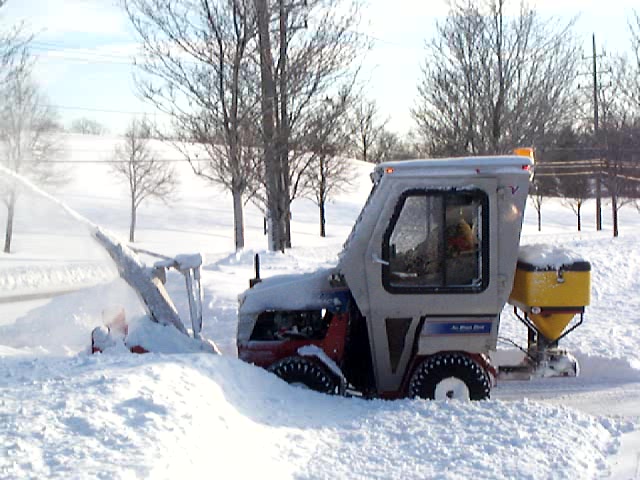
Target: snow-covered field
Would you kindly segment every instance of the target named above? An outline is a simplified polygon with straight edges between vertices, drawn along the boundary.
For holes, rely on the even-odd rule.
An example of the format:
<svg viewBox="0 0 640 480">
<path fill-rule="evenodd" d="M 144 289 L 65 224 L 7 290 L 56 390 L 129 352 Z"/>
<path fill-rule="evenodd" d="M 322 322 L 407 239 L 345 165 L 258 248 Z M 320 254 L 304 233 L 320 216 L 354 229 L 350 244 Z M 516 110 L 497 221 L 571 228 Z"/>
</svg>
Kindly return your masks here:
<svg viewBox="0 0 640 480">
<path fill-rule="evenodd" d="M 235 359 L 235 321 L 237 298 L 253 275 L 253 254 L 261 253 L 262 276 L 307 271 L 332 265 L 369 191 L 369 165 L 353 163 L 358 176 L 351 191 L 344 193 L 328 207 L 328 238 L 318 237 L 318 209 L 308 200 L 294 201 L 292 225 L 294 248 L 285 254 L 265 252 L 262 214 L 249 204 L 245 215 L 248 247 L 240 254 L 233 253 L 231 198 L 192 175 L 187 165 L 178 165 L 182 183 L 173 201 L 143 204 L 139 213 L 136 246 L 166 254 L 201 252 L 204 257 L 205 318 L 204 333 L 218 344 L 225 355 L 189 354 L 88 354 L 90 330 L 101 323 L 103 310 L 124 305 L 129 318 L 143 313 L 139 303 L 84 227 L 59 208 L 25 191 L 19 199 L 13 255 L 0 254 L 0 478 L 251 478 L 486 478 L 640 479 L 640 243 L 640 212 L 628 206 L 621 210 L 621 237 L 612 239 L 608 211 L 604 211 L 605 231 L 595 233 L 593 204 L 586 204 L 582 233 L 575 232 L 575 215 L 557 200 L 543 206 L 543 232 L 537 233 L 533 207 L 526 214 L 523 244 L 550 243 L 573 249 L 592 263 L 592 305 L 588 308 L 585 323 L 562 342 L 579 358 L 583 372 L 579 378 L 499 383 L 489 401 L 475 403 L 365 400 L 325 396 L 286 385 L 274 376 Z M 128 231 L 128 206 L 125 188 L 113 180 L 104 164 L 81 163 L 67 167 L 73 181 L 53 193 L 81 214 L 126 238 Z M 109 154 L 114 138 L 70 137 L 67 141 L 72 160 L 104 160 Z M 506 308 L 500 334 L 522 343 L 527 333 Z M 171 275 L 167 286 L 182 313 L 188 311 L 181 278 Z M 166 147 L 154 145 L 167 159 L 178 156 Z"/>
</svg>

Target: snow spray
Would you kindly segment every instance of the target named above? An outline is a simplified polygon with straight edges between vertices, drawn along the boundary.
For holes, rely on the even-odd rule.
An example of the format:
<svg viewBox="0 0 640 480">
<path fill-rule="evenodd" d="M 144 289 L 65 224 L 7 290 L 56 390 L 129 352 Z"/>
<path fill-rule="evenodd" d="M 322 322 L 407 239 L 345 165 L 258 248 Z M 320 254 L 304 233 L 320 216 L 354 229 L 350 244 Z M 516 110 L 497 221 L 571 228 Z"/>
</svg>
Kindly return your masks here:
<svg viewBox="0 0 640 480">
<path fill-rule="evenodd" d="M 18 182 L 23 186 L 30 190 L 34 193 L 48 200 L 62 208 L 69 215 L 80 222 L 88 228 L 91 234 L 95 239 L 95 234 L 99 229 L 98 225 L 95 224 L 71 208 L 63 202 L 38 187 L 27 178 L 1 165 L 0 166 L 0 172 L 4 173 Z"/>
<path fill-rule="evenodd" d="M 14 179 L 34 193 L 48 200 L 62 208 L 69 215 L 87 227 L 91 235 L 107 252 L 116 265 L 120 276 L 133 288 L 154 321 L 163 325 L 174 325 L 182 334 L 188 334 L 177 312 L 171 303 L 165 299 L 162 291 L 148 274 L 144 264 L 130 248 L 118 240 L 116 236 L 106 231 L 77 212 L 61 201 L 39 188 L 29 180 L 5 167 L 0 165 L 0 171 Z"/>
</svg>

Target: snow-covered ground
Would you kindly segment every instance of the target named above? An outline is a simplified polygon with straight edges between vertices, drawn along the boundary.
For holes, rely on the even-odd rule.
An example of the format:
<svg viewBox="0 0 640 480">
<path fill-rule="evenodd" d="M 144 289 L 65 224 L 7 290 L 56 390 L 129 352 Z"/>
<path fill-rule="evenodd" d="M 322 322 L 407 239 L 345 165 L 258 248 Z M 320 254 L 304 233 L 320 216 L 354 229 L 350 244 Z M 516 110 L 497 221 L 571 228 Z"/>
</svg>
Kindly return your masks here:
<svg viewBox="0 0 640 480">
<path fill-rule="evenodd" d="M 292 225 L 294 248 L 285 254 L 265 252 L 262 214 L 249 204 L 245 216 L 248 247 L 241 253 L 233 253 L 231 201 L 229 195 L 193 176 L 187 164 L 178 166 L 182 182 L 176 197 L 167 204 L 152 201 L 140 207 L 136 246 L 169 255 L 198 252 L 204 255 L 205 335 L 215 341 L 226 355 L 188 354 L 88 354 L 90 330 L 101 323 L 103 310 L 122 305 L 131 319 L 143 313 L 138 301 L 82 225 L 51 204 L 25 191 L 19 199 L 13 255 L 0 255 L 0 478 L 247 478 L 251 475 L 269 478 L 601 478 L 640 479 L 640 243 L 640 213 L 628 206 L 621 210 L 621 236 L 613 240 L 606 210 L 604 231 L 595 233 L 593 205 L 587 204 L 584 215 L 585 231 L 576 233 L 574 214 L 557 200 L 543 205 L 543 232 L 536 232 L 534 209 L 527 211 L 522 244 L 547 243 L 570 248 L 592 263 L 592 301 L 583 324 L 562 343 L 580 359 L 582 374 L 578 378 L 499 383 L 487 402 L 370 401 L 325 396 L 289 386 L 272 375 L 235 359 L 236 300 L 253 275 L 253 255 L 261 253 L 262 276 L 307 271 L 332 265 L 369 191 L 369 165 L 353 162 L 357 178 L 352 189 L 335 200 L 328 208 L 328 238 L 318 237 L 318 210 L 309 200 L 294 201 Z M 109 175 L 106 165 L 82 163 L 68 167 L 73 182 L 53 193 L 84 216 L 126 238 L 129 229 L 126 190 Z M 112 147 L 114 138 L 71 137 L 67 141 L 72 160 L 104 160 Z M 506 307 L 500 334 L 523 344 L 526 332 Z M 171 274 L 167 286 L 182 313 L 188 312 L 180 276 Z M 168 159 L 178 156 L 158 143 L 154 147 Z"/>
</svg>

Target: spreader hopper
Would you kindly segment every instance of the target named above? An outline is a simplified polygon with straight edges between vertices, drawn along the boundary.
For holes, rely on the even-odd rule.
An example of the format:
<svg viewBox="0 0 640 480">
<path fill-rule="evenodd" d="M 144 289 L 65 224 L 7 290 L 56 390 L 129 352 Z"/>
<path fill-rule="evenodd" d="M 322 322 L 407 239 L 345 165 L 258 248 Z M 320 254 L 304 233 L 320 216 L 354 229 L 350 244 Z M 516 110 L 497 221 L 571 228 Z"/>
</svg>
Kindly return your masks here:
<svg viewBox="0 0 640 480">
<path fill-rule="evenodd" d="M 576 314 L 583 314 L 585 308 L 590 302 L 590 272 L 591 268 L 589 262 L 581 260 L 573 261 L 559 265 L 546 265 L 518 260 L 513 288 L 509 299 L 510 303 L 524 312 L 539 334 L 543 335 L 550 343 L 556 341 L 567 333 L 566 329 Z"/>
<path fill-rule="evenodd" d="M 558 347 L 558 342 L 582 323 L 586 306 L 590 303 L 590 264 L 569 251 L 546 245 L 535 245 L 521 248 L 509 302 L 514 308 L 515 315 L 528 329 L 527 357 L 522 365 L 501 367 L 501 373 L 511 376 L 515 374 L 527 377 L 531 375 L 544 376 L 574 376 L 578 374 L 578 363 L 572 355 Z"/>
</svg>

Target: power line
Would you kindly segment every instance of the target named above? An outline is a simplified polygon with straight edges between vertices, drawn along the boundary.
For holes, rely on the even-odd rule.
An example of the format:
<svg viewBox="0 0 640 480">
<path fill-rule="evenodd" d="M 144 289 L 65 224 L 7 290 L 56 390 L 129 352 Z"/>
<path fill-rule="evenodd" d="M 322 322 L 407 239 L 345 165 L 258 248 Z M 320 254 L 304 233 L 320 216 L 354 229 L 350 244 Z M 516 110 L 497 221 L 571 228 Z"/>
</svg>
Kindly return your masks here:
<svg viewBox="0 0 640 480">
<path fill-rule="evenodd" d="M 87 63 L 95 64 L 118 65 L 135 66 L 134 60 L 128 61 L 118 61 L 105 59 L 101 60 L 94 58 L 88 58 L 88 55 L 83 56 L 79 55 L 71 56 L 66 54 L 54 55 L 56 56 L 38 54 L 37 57 L 42 58 L 46 60 L 66 60 Z"/>
<path fill-rule="evenodd" d="M 536 166 L 547 165 L 555 165 L 578 164 L 582 164 L 597 163 L 603 161 L 599 157 L 594 159 L 570 160 L 545 161 L 542 161 L 536 164 Z"/>
<path fill-rule="evenodd" d="M 98 52 L 93 49 L 88 49 L 81 47 L 69 47 L 59 44 L 40 42 L 35 41 L 31 43 L 31 48 L 36 51 L 53 53 L 57 55 L 38 55 L 50 59 L 64 59 L 74 61 L 80 61 L 90 63 L 118 64 L 134 66 L 134 56 L 129 54 L 105 53 Z"/>
<path fill-rule="evenodd" d="M 535 168 L 543 167 L 569 166 L 590 166 L 594 165 L 597 166 L 605 162 L 600 159 L 595 159 L 593 160 L 586 160 L 564 161 L 556 161 L 544 162 L 536 163 Z"/>
<path fill-rule="evenodd" d="M 583 164 L 579 165 L 568 165 L 564 166 L 560 165 L 554 166 L 549 166 L 546 168 L 540 168 L 544 166 L 538 165 L 536 167 L 536 171 L 542 170 L 545 171 L 554 170 L 552 171 L 561 170 L 574 170 L 578 169 L 583 168 L 601 167 L 601 164 Z"/>
<path fill-rule="evenodd" d="M 191 163 L 210 162 L 211 160 L 206 158 L 189 160 L 185 159 L 163 158 L 164 159 L 146 160 L 142 160 L 131 162 L 128 160 L 110 160 L 112 159 L 101 160 L 50 160 L 37 163 L 56 164 L 102 164 L 107 165 L 115 163 L 135 163 L 139 164 L 148 163 Z M 114 154 L 114 150 L 110 152 L 103 152 L 106 153 Z"/>
<path fill-rule="evenodd" d="M 91 48 L 87 48 L 79 46 L 70 46 L 52 42 L 32 41 L 30 45 L 35 49 L 44 51 L 61 52 L 78 51 L 83 54 L 94 56 L 114 58 L 112 59 L 121 60 L 131 58 L 131 54 L 119 53 L 110 53 L 108 52 L 102 53 L 96 50 L 101 47 Z"/>
<path fill-rule="evenodd" d="M 617 178 L 621 178 L 627 180 L 633 181 L 640 182 L 640 178 L 639 177 L 635 177 L 623 175 L 616 175 Z"/>
<path fill-rule="evenodd" d="M 596 171 L 582 171 L 580 172 L 576 172 L 554 173 L 536 173 L 535 175 L 539 177 L 551 177 L 574 176 L 591 176 L 597 173 Z"/>
<path fill-rule="evenodd" d="M 129 54 L 107 53 L 101 53 L 93 50 L 75 46 L 68 46 L 61 44 L 33 41 L 31 48 L 36 51 L 54 53 L 54 56 L 48 55 L 37 55 L 40 57 L 48 60 L 59 59 L 78 62 L 99 64 L 118 65 L 136 66 L 135 55 Z M 405 45 L 401 43 L 388 40 L 363 32 L 352 32 L 353 34 L 367 38 L 372 41 L 379 44 L 383 44 L 404 49 L 414 49 L 415 47 Z M 187 61 L 185 63 L 199 63 L 201 62 Z"/>
<path fill-rule="evenodd" d="M 53 104 L 48 104 L 48 106 L 58 109 L 67 110 L 90 111 L 90 112 L 105 113 L 125 114 L 132 115 L 155 115 L 172 116 L 164 112 L 156 111 L 157 112 L 128 111 L 111 109 L 93 108 L 87 107 L 69 106 Z"/>
</svg>

